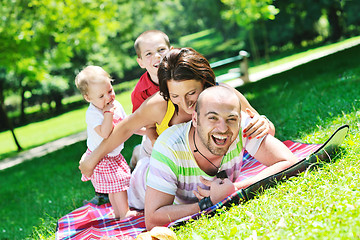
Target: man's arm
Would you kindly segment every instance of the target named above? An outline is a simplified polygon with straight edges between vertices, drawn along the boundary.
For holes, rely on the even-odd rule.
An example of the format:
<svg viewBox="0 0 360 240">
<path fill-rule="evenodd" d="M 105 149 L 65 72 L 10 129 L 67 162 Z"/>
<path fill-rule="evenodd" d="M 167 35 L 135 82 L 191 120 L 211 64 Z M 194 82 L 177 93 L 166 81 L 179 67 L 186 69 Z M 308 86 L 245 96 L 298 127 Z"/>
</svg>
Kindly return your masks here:
<svg viewBox="0 0 360 240">
<path fill-rule="evenodd" d="M 200 211 L 198 203 L 188 204 L 174 205 L 173 202 L 175 196 L 162 192 L 148 186 L 147 186 L 145 198 L 145 222 L 147 230 L 151 230 L 154 226 L 162 226 L 166 224 L 179 219 L 183 217 L 191 215 Z"/>
<path fill-rule="evenodd" d="M 162 226 L 166 224 L 184 217 L 189 216 L 196 213 L 200 211 L 198 202 L 190 204 L 173 205 L 174 196 L 157 190 L 148 186 L 147 186 L 145 198 L 145 221 L 147 230 L 151 230 L 154 226 Z M 200 200 L 204 197 L 210 197 L 210 199 L 214 204 L 222 200 L 226 197 L 232 193 L 236 191 L 234 184 L 228 179 L 220 180 L 222 179 L 216 179 L 212 181 L 207 180 L 200 176 L 202 182 L 206 185 L 210 186 L 210 190 L 206 190 L 198 188 L 199 193 L 194 191 L 195 196 Z"/>
<path fill-rule="evenodd" d="M 280 141 L 271 135 L 267 135 L 262 142 L 258 150 L 254 156 L 257 160 L 268 167 L 266 168 L 258 174 L 253 177 L 240 182 L 234 183 L 237 189 L 245 188 L 254 183 L 265 178 L 281 171 L 295 164 L 298 160 L 294 154 Z"/>
</svg>

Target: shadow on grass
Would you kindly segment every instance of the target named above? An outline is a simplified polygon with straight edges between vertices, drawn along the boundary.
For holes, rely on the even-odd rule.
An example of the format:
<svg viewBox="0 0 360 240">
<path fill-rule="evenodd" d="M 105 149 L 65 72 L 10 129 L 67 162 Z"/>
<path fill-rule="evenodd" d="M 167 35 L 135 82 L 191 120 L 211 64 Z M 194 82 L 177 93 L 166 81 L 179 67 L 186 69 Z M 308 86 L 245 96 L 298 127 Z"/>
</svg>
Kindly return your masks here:
<svg viewBox="0 0 360 240">
<path fill-rule="evenodd" d="M 94 190 L 90 181 L 86 182 L 81 181 L 81 174 L 78 168 L 78 163 L 82 155 L 86 149 L 86 144 L 84 140 L 54 152 L 2 171 L 0 175 L 0 196 L 4 197 L 4 201 L 0 209 L 0 222 L 3 223 L 0 229 L 2 233 L 1 239 L 24 239 L 33 232 L 33 226 L 52 226 L 51 233 L 52 235 L 55 231 L 54 219 L 56 222 L 60 217 L 81 206 L 84 199 L 91 199 L 94 195 Z M 123 154 L 125 159 L 129 161 L 131 156 L 133 147 L 141 142 L 141 136 L 134 135 L 125 144 L 125 148 Z M 37 229 L 37 231 L 45 231 L 42 229 Z"/>
<path fill-rule="evenodd" d="M 286 72 L 269 77 L 258 82 L 249 84 L 238 88 L 250 102 L 251 105 L 261 113 L 267 115 L 272 121 L 276 127 L 276 136 L 282 140 L 298 138 L 305 134 L 309 134 L 339 118 L 346 114 L 353 112 L 360 108 L 360 102 L 359 97 L 360 91 L 359 87 L 360 81 L 360 59 L 356 56 L 360 56 L 360 47 L 358 46 L 303 65 Z M 346 118 L 343 122 L 336 123 L 338 128 L 340 124 L 346 124 Z"/>
</svg>

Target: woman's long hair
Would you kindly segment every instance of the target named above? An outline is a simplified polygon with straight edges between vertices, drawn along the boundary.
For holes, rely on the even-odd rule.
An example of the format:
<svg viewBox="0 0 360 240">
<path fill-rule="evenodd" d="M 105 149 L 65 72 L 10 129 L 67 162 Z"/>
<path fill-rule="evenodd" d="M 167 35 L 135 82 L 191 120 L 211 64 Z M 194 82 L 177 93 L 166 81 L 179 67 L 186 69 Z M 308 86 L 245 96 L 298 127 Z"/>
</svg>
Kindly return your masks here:
<svg viewBox="0 0 360 240">
<path fill-rule="evenodd" d="M 180 81 L 191 80 L 196 80 L 202 82 L 205 88 L 215 85 L 215 74 L 211 68 L 209 63 L 206 58 L 192 48 L 176 48 L 169 51 L 169 53 L 165 56 L 161 62 L 158 70 L 158 74 L 160 93 L 167 102 L 170 98 L 167 82 L 170 80 Z"/>
</svg>

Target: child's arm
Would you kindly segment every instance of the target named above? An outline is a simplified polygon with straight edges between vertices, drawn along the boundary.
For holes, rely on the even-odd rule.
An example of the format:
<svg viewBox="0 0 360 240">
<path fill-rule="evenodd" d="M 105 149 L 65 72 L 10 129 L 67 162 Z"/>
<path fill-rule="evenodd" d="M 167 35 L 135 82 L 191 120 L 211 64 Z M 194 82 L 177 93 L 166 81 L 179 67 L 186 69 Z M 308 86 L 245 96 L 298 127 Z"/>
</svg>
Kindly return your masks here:
<svg viewBox="0 0 360 240">
<path fill-rule="evenodd" d="M 152 144 L 153 146 L 155 142 L 159 135 L 158 134 L 156 131 L 156 126 L 153 126 L 149 127 L 149 125 L 146 129 L 146 133 L 147 137 L 151 140 Z"/>
<path fill-rule="evenodd" d="M 143 127 L 142 128 L 136 131 L 135 134 L 143 136 L 144 135 L 146 135 L 146 129 L 147 128 Z"/>
<path fill-rule="evenodd" d="M 156 99 L 152 98 L 147 99 L 140 107 L 140 108 L 130 115 L 125 118 L 117 124 L 108 138 L 103 140 L 101 144 L 88 156 L 87 156 L 79 162 L 79 167 L 82 173 L 87 176 L 91 176 L 94 168 L 101 159 L 107 154 L 113 150 L 118 146 L 123 143 L 134 133 L 138 130 L 145 126 L 153 125 L 157 122 L 161 122 L 166 112 L 167 106 L 167 102 L 163 100 L 162 96 L 158 95 Z M 148 101 L 151 100 L 151 103 Z"/>
<path fill-rule="evenodd" d="M 104 119 L 101 125 L 96 126 L 94 129 L 97 134 L 103 138 L 106 139 L 109 137 L 113 129 L 113 112 L 112 112 L 109 110 L 104 112 Z"/>
</svg>

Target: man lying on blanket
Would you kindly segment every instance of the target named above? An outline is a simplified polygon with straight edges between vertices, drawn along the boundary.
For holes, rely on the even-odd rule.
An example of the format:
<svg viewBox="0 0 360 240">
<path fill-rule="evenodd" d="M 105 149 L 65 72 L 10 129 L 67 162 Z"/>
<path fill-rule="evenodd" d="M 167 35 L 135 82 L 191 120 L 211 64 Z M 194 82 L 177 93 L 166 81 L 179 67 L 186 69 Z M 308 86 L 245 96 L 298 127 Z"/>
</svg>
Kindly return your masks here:
<svg viewBox="0 0 360 240">
<path fill-rule="evenodd" d="M 156 226 L 162 226 L 170 222 L 206 209 L 237 190 L 248 186 L 264 178 L 287 168 L 298 161 L 289 149 L 281 142 L 270 135 L 258 139 L 242 138 L 241 127 L 246 125 L 250 119 L 249 115 L 241 111 L 238 97 L 231 91 L 219 85 L 205 90 L 199 96 L 195 112 L 190 122 L 173 126 L 168 129 L 157 139 L 152 152 L 147 180 L 147 188 L 145 198 L 145 221 L 148 231 Z M 260 162 L 268 167 L 255 176 L 237 183 L 236 181 L 241 171 L 241 165 L 243 153 L 244 148 Z"/>
</svg>

